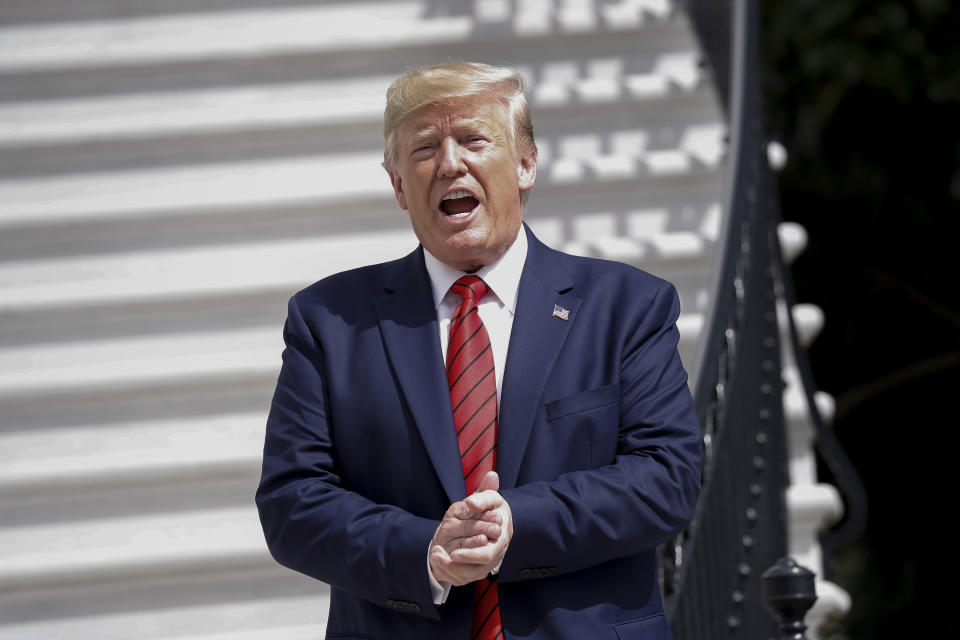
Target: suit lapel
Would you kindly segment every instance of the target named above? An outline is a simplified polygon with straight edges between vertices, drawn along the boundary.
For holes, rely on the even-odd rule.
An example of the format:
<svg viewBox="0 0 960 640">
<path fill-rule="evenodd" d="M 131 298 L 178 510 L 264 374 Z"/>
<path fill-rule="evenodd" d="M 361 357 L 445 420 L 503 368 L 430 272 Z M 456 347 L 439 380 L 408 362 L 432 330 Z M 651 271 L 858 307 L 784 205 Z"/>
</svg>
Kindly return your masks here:
<svg viewBox="0 0 960 640">
<path fill-rule="evenodd" d="M 450 502 L 462 499 L 466 492 L 438 335 L 439 331 L 430 283 L 424 264 L 422 249 L 418 249 L 400 262 L 389 275 L 385 284 L 386 294 L 373 302 L 388 355 L 425 447 Z"/>
<path fill-rule="evenodd" d="M 556 253 L 538 241 L 525 227 L 529 243 L 528 252 L 518 292 L 516 313 L 513 325 L 502 387 L 497 453 L 497 466 L 501 487 L 515 486 L 527 444 L 538 409 L 542 404 L 542 393 L 569 331 L 575 320 L 582 299 L 569 292 L 573 284 Z M 553 315 L 555 305 L 569 311 L 569 319 L 564 320 Z"/>
</svg>

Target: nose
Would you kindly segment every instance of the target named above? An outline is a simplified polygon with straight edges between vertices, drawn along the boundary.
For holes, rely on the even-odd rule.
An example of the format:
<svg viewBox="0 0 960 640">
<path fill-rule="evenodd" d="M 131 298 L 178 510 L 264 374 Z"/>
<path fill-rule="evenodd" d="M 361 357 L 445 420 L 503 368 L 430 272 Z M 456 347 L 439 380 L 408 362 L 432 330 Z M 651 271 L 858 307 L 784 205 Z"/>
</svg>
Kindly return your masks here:
<svg viewBox="0 0 960 640">
<path fill-rule="evenodd" d="M 445 138 L 440 146 L 438 176 L 444 178 L 449 178 L 458 176 L 466 171 L 461 153 L 461 148 L 453 138 Z"/>
</svg>

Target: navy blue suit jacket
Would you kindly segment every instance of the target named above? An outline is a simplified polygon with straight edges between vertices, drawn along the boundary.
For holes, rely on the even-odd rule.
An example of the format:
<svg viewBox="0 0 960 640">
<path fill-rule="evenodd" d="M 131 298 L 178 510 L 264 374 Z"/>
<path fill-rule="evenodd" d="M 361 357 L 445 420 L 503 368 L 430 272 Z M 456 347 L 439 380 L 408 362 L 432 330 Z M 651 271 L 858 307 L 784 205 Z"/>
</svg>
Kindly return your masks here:
<svg viewBox="0 0 960 640">
<path fill-rule="evenodd" d="M 656 546 L 687 525 L 699 490 L 701 434 L 677 350 L 679 302 L 673 285 L 627 265 L 566 255 L 544 246 L 525 228 L 529 242 L 502 385 L 497 464 L 502 493 L 512 509 L 515 532 L 497 578 L 506 638 L 567 639 L 670 639 L 657 586 Z M 466 497 L 429 280 L 421 247 L 402 259 L 333 275 L 296 294 L 290 301 L 282 366 L 269 417 L 257 503 L 270 552 L 281 564 L 331 584 L 328 639 L 449 640 L 469 638 L 473 585 L 453 589 L 446 604 L 433 606 L 427 576 L 427 546 L 448 505 Z M 553 316 L 554 305 L 570 310 L 568 321 Z"/>
</svg>

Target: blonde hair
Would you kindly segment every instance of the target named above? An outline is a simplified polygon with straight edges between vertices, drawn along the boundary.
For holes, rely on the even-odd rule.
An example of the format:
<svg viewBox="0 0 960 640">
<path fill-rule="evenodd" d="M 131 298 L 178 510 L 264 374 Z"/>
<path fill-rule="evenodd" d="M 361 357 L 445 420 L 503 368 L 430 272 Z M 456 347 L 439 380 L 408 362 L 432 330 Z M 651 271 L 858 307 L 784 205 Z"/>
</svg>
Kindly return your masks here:
<svg viewBox="0 0 960 640">
<path fill-rule="evenodd" d="M 482 96 L 500 102 L 507 108 L 512 120 L 512 135 L 517 148 L 523 154 L 535 153 L 536 149 L 529 107 L 524 93 L 525 83 L 521 75 L 513 69 L 472 62 L 450 62 L 424 67 L 409 69 L 390 85 L 386 95 L 386 107 L 384 113 L 384 137 L 385 145 L 383 166 L 389 171 L 396 158 L 398 129 L 407 119 L 425 107 L 446 101 L 477 96 Z"/>
</svg>

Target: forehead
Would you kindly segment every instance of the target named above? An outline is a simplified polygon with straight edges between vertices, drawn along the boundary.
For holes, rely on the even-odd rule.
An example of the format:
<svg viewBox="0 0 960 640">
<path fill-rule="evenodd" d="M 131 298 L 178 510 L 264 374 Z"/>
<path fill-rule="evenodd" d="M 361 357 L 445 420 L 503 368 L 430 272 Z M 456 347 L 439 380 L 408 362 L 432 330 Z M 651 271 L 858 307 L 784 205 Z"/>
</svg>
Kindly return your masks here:
<svg viewBox="0 0 960 640">
<path fill-rule="evenodd" d="M 481 127 L 497 131 L 505 131 L 509 128 L 507 108 L 497 100 L 481 98 L 462 98 L 427 105 L 408 118 L 400 127 L 400 136 L 420 135 L 462 127 Z"/>
</svg>

